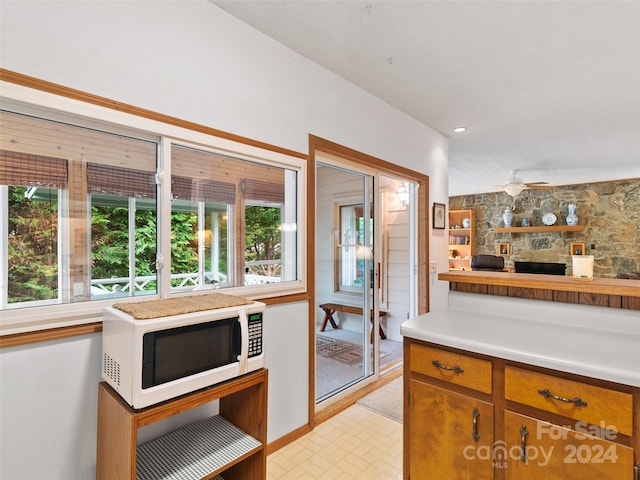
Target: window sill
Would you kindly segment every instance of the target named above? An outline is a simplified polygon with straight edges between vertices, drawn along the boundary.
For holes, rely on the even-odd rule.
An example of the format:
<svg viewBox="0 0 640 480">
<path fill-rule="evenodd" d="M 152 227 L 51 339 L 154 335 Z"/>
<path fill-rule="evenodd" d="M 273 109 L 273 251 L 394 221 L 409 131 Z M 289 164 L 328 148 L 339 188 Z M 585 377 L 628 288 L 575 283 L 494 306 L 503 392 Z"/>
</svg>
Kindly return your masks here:
<svg viewBox="0 0 640 480">
<path fill-rule="evenodd" d="M 116 303 L 135 302 L 159 299 L 157 295 L 140 297 L 122 297 L 106 301 L 95 301 L 78 304 L 53 305 L 23 309 L 4 310 L 0 312 L 0 348 L 8 347 L 95 333 L 102 331 L 102 312 L 105 307 Z M 280 283 L 278 288 L 264 286 L 244 287 L 233 289 L 215 290 L 221 293 L 243 296 L 269 304 L 289 303 L 297 301 L 308 300 L 308 295 L 300 282 L 290 282 L 294 284 Z M 209 293 L 213 290 L 206 290 L 198 293 Z M 199 292 L 188 292 L 193 295 Z"/>
</svg>

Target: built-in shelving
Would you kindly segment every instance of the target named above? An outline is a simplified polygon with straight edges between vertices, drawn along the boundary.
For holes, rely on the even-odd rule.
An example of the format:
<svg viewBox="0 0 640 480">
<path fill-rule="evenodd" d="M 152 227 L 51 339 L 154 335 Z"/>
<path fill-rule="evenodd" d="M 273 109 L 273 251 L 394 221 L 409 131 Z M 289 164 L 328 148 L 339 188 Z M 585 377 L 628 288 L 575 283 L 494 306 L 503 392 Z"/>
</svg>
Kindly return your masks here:
<svg viewBox="0 0 640 480">
<path fill-rule="evenodd" d="M 474 228 L 475 230 L 474 212 L 471 210 L 449 210 L 448 250 L 449 252 L 448 258 L 450 270 L 470 270 L 471 257 L 474 255 L 475 249 Z M 469 227 L 464 229 L 464 224 L 467 219 L 469 222 Z"/>
<path fill-rule="evenodd" d="M 555 225 L 553 226 L 541 226 L 519 227 L 496 227 L 494 230 L 495 233 L 533 233 L 556 232 L 576 232 L 585 230 L 585 225 L 575 225 L 571 226 L 565 225 Z"/>
</svg>

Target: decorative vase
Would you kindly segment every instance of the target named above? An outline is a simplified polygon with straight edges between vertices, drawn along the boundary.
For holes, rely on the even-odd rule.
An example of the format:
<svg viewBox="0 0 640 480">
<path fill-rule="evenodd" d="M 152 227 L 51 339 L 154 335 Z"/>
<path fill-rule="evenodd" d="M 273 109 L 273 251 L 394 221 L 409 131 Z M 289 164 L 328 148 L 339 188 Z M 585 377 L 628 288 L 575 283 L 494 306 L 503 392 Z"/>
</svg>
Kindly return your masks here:
<svg viewBox="0 0 640 480">
<path fill-rule="evenodd" d="M 513 214 L 510 208 L 506 207 L 503 214 L 503 219 L 505 227 L 510 227 L 512 226 L 513 218 Z"/>
<path fill-rule="evenodd" d="M 569 204 L 568 207 L 568 214 L 566 218 L 566 221 L 567 225 L 571 226 L 573 225 L 577 225 L 578 221 L 578 217 L 576 213 L 576 205 L 574 204 Z"/>
</svg>

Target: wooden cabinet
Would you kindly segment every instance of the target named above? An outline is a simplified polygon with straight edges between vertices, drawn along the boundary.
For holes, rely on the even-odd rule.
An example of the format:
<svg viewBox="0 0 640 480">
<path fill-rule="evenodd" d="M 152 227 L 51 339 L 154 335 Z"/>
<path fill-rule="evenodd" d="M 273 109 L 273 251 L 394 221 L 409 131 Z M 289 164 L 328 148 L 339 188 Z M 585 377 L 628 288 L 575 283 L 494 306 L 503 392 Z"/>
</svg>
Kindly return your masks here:
<svg viewBox="0 0 640 480">
<path fill-rule="evenodd" d="M 573 428 L 548 422 L 509 411 L 505 411 L 505 440 L 504 449 L 500 456 L 505 459 L 500 461 L 507 480 L 537 480 L 546 478 L 551 479 L 574 480 L 594 479 L 603 480 L 631 480 L 633 476 L 633 449 L 607 439 L 608 436 L 614 438 L 617 434 L 601 432 L 597 435 L 590 435 L 586 424 L 577 431 Z"/>
<path fill-rule="evenodd" d="M 509 410 L 505 411 L 505 441 L 506 451 L 521 451 L 517 458 L 510 458 L 505 471 L 507 479 L 561 478 L 567 480 L 594 478 L 605 480 L 632 479 L 634 453 L 631 447 L 619 443 L 623 437 L 628 439 L 633 433 L 633 394 L 549 374 L 506 365 L 505 370 L 505 398 L 512 403 Z"/>
<path fill-rule="evenodd" d="M 449 236 L 448 246 L 449 270 L 470 270 L 470 264 L 471 258 L 475 253 L 475 223 L 474 212 L 471 210 L 451 210 L 449 213 L 449 228 L 448 232 Z"/>
<path fill-rule="evenodd" d="M 129 479 L 138 480 L 163 478 L 233 480 L 266 479 L 267 391 L 267 370 L 263 369 L 222 384 L 139 410 L 132 410 L 107 383 L 100 382 L 98 394 L 98 428 L 96 478 L 118 480 Z M 137 430 L 142 427 L 219 399 L 219 414 L 194 423 L 142 445 L 137 445 Z"/>
<path fill-rule="evenodd" d="M 491 451 L 494 440 L 494 407 L 490 400 L 490 394 L 492 390 L 491 362 L 473 357 L 435 348 L 419 343 L 412 343 L 408 351 L 408 360 L 405 364 L 405 387 L 407 392 L 405 396 L 404 449 L 404 478 L 413 480 L 439 478 L 450 478 L 454 471 L 457 480 L 473 479 L 493 479 Z"/>
<path fill-rule="evenodd" d="M 640 388 L 587 378 L 455 349 L 404 337 L 405 358 L 404 479 L 437 478 L 452 478 L 449 472 L 456 472 L 455 479 L 470 478 L 508 480 L 546 479 L 579 480 L 587 479 L 630 480 L 639 478 L 640 430 Z"/>
<path fill-rule="evenodd" d="M 632 420 L 633 398 L 631 394 L 597 386 L 578 381 L 507 365 L 505 369 L 505 399 L 535 408 L 541 411 L 559 415 L 580 422 L 584 422 L 595 425 L 602 423 L 612 426 L 619 432 L 625 435 L 631 435 L 633 428 Z"/>
</svg>

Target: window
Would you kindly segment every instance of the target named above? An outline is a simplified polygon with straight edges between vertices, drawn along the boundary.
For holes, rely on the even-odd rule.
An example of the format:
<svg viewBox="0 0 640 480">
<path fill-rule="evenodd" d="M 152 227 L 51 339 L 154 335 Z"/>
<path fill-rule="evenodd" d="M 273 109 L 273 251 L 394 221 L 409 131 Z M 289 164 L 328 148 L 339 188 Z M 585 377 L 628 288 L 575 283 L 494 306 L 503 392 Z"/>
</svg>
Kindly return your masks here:
<svg viewBox="0 0 640 480">
<path fill-rule="evenodd" d="M 361 294 L 366 278 L 365 269 L 373 269 L 373 255 L 367 242 L 373 235 L 373 221 L 371 209 L 366 219 L 363 204 L 357 205 L 340 205 L 339 210 L 339 218 L 341 242 L 338 246 L 338 265 L 339 271 L 335 278 L 339 279 L 337 291 L 356 293 Z M 368 236 L 366 236 L 367 225 L 368 221 Z M 370 282 L 374 281 L 371 273 Z"/>
<path fill-rule="evenodd" d="M 150 122 L 118 111 L 91 119 L 95 111 L 81 106 L 62 112 L 3 99 L 12 108 L 0 111 L 3 128 L 0 163 L 0 327 L 2 334 L 99 320 L 103 307 L 116 299 L 145 296 L 163 298 L 173 294 L 219 288 L 229 289 L 229 293 L 255 297 L 304 292 L 301 219 L 297 203 L 305 196 L 300 183 L 304 176 L 305 162 L 299 158 L 157 122 Z M 33 307 L 24 315 L 24 307 Z"/>
<path fill-rule="evenodd" d="M 172 169 L 181 175 L 172 175 L 172 214 L 171 241 L 172 291 L 185 291 L 270 284 L 297 280 L 297 269 L 283 269 L 283 255 L 296 258 L 297 245 L 296 232 L 285 224 L 285 210 L 296 210 L 296 189 L 287 188 L 287 182 L 295 182 L 297 172 L 189 147 L 172 145 Z M 287 239 L 290 230 L 294 235 Z"/>
<path fill-rule="evenodd" d="M 90 200 L 90 209 L 91 230 L 90 234 L 91 270 L 90 295 L 92 299 L 153 294 L 157 292 L 157 282 L 155 265 L 157 239 L 156 190 L 154 171 L 87 163 L 87 187 Z"/>
<path fill-rule="evenodd" d="M 110 297 L 130 296 L 156 292 L 156 273 L 150 269 L 156 255 L 156 188 L 155 179 L 157 143 L 16 113 L 2 112 L 3 144 L 0 153 L 0 185 L 4 186 L 0 200 L 7 208 L 7 217 L 3 216 L 2 279 L 2 308 L 35 307 L 48 304 L 66 304 Z"/>
<path fill-rule="evenodd" d="M 59 286 L 58 275 L 58 226 L 57 216 L 60 190 L 53 188 L 40 188 L 38 193 L 38 187 L 8 186 L 5 190 L 8 200 L 8 250 L 6 256 L 8 260 L 6 268 L 7 272 L 7 290 L 3 296 L 3 302 L 10 304 L 21 302 L 32 302 L 45 303 L 58 297 Z"/>
</svg>

